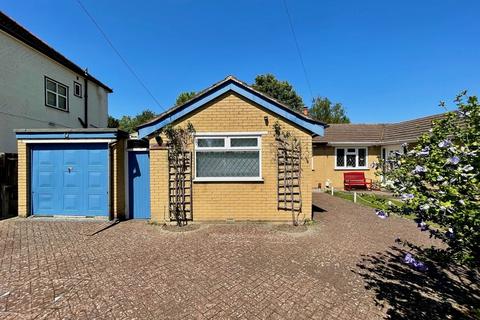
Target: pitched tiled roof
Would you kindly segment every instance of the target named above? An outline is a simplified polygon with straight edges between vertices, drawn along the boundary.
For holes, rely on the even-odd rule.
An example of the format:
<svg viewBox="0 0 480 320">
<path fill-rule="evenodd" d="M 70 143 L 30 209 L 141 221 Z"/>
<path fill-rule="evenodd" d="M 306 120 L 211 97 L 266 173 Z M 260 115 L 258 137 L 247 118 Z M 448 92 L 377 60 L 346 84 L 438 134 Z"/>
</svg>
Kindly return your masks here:
<svg viewBox="0 0 480 320">
<path fill-rule="evenodd" d="M 313 138 L 313 143 L 353 143 L 378 144 L 401 143 L 415 140 L 430 129 L 433 121 L 442 118 L 446 114 L 438 114 L 430 116 L 396 123 L 372 124 L 330 124 L 325 130 L 324 136 L 318 136 Z"/>
<path fill-rule="evenodd" d="M 369 142 L 380 143 L 382 136 L 384 128 L 384 124 L 329 124 L 327 128 L 325 128 L 325 132 L 324 136 L 318 136 L 313 138 L 313 142 L 326 142 L 324 143 L 333 142 Z"/>
<path fill-rule="evenodd" d="M 229 75 L 224 79 L 197 93 L 191 98 L 182 104 L 177 106 L 174 106 L 164 112 L 158 116 L 146 122 L 139 125 L 138 128 L 146 126 L 168 116 L 170 114 L 180 109 L 194 101 L 198 100 L 203 96 L 213 90 L 227 82 L 230 81 L 240 84 L 245 87 L 259 95 L 281 106 L 281 107 L 289 110 L 289 112 L 293 113 L 302 118 L 313 123 L 316 123 L 321 125 L 325 125 L 325 123 L 312 118 L 309 116 L 297 111 L 292 109 L 285 104 L 255 89 L 246 83 L 247 82 L 242 81 L 231 75 Z"/>
<path fill-rule="evenodd" d="M 387 142 L 408 141 L 415 140 L 423 134 L 427 132 L 432 126 L 432 122 L 441 118 L 445 116 L 445 114 L 439 114 L 411 120 L 398 123 L 390 124 L 386 125 L 384 133 L 383 140 Z"/>
<path fill-rule="evenodd" d="M 192 98 L 179 106 L 175 106 L 149 121 L 138 126 L 139 136 L 142 137 L 149 135 L 175 120 L 185 116 L 219 95 L 229 91 L 233 91 L 268 109 L 269 108 L 282 117 L 299 125 L 314 134 L 321 134 L 325 125 L 324 123 L 310 117 L 300 112 L 293 110 L 285 104 L 253 88 L 244 82 L 239 80 L 233 76 L 228 76 L 224 79 L 214 84 L 208 88 L 198 93 Z"/>
<path fill-rule="evenodd" d="M 0 30 L 6 33 L 36 50 L 78 74 L 83 75 L 85 74 L 85 70 L 80 67 L 44 42 L 33 34 L 4 13 L 0 10 Z M 94 77 L 88 74 L 86 79 L 102 87 L 111 93 L 113 90 Z"/>
</svg>

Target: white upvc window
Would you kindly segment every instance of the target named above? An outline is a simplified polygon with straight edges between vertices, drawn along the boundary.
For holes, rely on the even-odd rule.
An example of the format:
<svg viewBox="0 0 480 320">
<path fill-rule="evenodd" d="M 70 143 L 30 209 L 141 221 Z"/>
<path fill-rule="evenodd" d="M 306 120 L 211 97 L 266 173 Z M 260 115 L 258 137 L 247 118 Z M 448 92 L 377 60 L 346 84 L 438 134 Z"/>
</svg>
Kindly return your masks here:
<svg viewBox="0 0 480 320">
<path fill-rule="evenodd" d="M 233 135 L 212 134 L 204 135 L 196 135 L 195 140 L 195 181 L 262 181 L 261 170 L 261 136 L 247 133 L 240 133 Z"/>
<path fill-rule="evenodd" d="M 51 107 L 59 109 L 64 111 L 68 111 L 68 87 L 52 79 L 45 77 L 45 105 Z"/>
<path fill-rule="evenodd" d="M 336 147 L 335 150 L 335 169 L 368 169 L 368 147 Z"/>
<path fill-rule="evenodd" d="M 74 95 L 80 98 L 82 98 L 82 85 L 79 83 L 74 81 Z"/>
</svg>

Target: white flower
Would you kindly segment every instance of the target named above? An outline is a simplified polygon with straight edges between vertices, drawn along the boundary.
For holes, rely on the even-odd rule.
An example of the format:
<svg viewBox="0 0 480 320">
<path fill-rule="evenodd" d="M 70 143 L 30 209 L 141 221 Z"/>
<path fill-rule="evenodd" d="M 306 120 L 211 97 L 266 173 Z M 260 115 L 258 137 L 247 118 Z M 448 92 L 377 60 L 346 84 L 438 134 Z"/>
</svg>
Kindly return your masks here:
<svg viewBox="0 0 480 320">
<path fill-rule="evenodd" d="M 394 186 L 394 182 L 391 180 L 387 180 L 385 181 L 381 184 L 385 187 L 388 187 L 393 188 Z"/>
<path fill-rule="evenodd" d="M 410 200 L 414 198 L 414 195 L 410 193 L 411 194 L 402 194 L 401 197 L 403 201 Z"/>
<path fill-rule="evenodd" d="M 421 211 L 422 210 L 427 211 L 430 207 L 430 205 L 429 204 L 425 204 L 423 205 L 422 205 L 419 207 Z"/>
<path fill-rule="evenodd" d="M 415 173 L 423 173 L 427 171 L 428 170 L 424 167 L 419 165 L 416 165 L 415 169 L 412 171 Z"/>
<path fill-rule="evenodd" d="M 448 139 L 446 139 L 442 141 L 437 145 L 441 148 L 446 148 L 450 146 L 451 146 L 451 141 Z"/>
<path fill-rule="evenodd" d="M 430 149 L 429 145 L 428 147 L 427 145 L 426 147 L 421 150 L 421 151 L 416 154 L 420 156 L 425 156 L 429 155 Z"/>
</svg>

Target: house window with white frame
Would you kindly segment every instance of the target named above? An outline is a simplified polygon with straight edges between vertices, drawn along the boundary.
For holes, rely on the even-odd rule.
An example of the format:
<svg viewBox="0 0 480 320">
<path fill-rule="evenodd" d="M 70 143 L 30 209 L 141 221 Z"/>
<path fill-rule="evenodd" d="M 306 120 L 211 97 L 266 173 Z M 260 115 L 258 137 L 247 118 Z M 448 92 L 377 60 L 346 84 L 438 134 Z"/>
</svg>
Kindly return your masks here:
<svg viewBox="0 0 480 320">
<path fill-rule="evenodd" d="M 344 148 L 335 148 L 335 169 L 368 169 L 368 162 L 367 158 L 368 156 L 366 147 L 348 147 Z"/>
<path fill-rule="evenodd" d="M 82 85 L 79 83 L 74 81 L 74 95 L 80 98 L 82 98 Z"/>
<path fill-rule="evenodd" d="M 59 109 L 64 111 L 68 111 L 68 87 L 52 79 L 45 77 L 45 105 L 51 107 Z"/>
<path fill-rule="evenodd" d="M 260 135 L 232 135 L 202 136 L 200 135 L 195 137 L 195 181 L 261 181 L 261 139 Z"/>
</svg>

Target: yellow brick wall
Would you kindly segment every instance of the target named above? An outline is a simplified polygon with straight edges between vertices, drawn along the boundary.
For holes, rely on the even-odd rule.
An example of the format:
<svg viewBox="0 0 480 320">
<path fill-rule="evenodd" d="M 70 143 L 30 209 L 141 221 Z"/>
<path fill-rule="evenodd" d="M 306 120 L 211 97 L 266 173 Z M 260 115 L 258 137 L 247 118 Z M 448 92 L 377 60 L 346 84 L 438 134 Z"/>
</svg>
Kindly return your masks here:
<svg viewBox="0 0 480 320">
<path fill-rule="evenodd" d="M 164 222 L 169 220 L 168 205 L 168 151 L 164 148 L 150 148 L 150 183 L 151 219 L 158 222 Z"/>
<path fill-rule="evenodd" d="M 110 149 L 110 179 L 111 183 L 110 192 L 110 212 L 114 218 L 125 219 L 125 194 L 126 190 L 125 171 L 125 158 L 126 154 L 125 147 L 125 140 L 121 139 L 113 144 Z"/>
<path fill-rule="evenodd" d="M 311 200 L 312 180 L 311 160 L 312 154 L 312 140 L 310 135 L 298 127 L 286 122 L 271 112 L 234 93 L 228 93 L 218 98 L 175 124 L 185 127 L 188 122 L 192 123 L 197 132 L 267 132 L 262 137 L 262 174 L 263 182 L 193 182 L 193 221 L 223 220 L 282 221 L 292 221 L 290 212 L 277 210 L 277 177 L 276 150 L 274 144 L 274 134 L 273 125 L 277 119 L 284 129 L 288 130 L 302 140 L 302 181 L 301 186 L 303 211 L 299 218 L 311 218 L 312 198 Z M 150 150 L 151 171 L 151 196 L 152 220 L 163 221 L 168 214 L 168 203 L 167 150 Z M 151 138 L 150 145 L 156 144 L 155 139 Z M 264 116 L 268 116 L 268 126 L 264 120 Z"/>
<path fill-rule="evenodd" d="M 365 173 L 365 177 L 374 180 L 378 180 L 378 178 L 375 174 L 376 170 L 369 167 L 369 169 L 361 169 L 335 170 L 335 147 L 329 146 L 315 146 L 313 148 L 313 185 L 316 189 L 320 183 L 323 189 L 328 178 L 335 189 L 343 189 L 343 176 L 344 172 L 361 171 Z M 368 164 L 370 165 L 374 162 L 378 162 L 380 156 L 381 148 L 380 146 L 374 146 L 372 147 L 368 147 Z"/>
<path fill-rule="evenodd" d="M 29 204 L 29 190 L 30 168 L 29 163 L 30 163 L 28 147 L 24 142 L 18 140 L 17 144 L 18 160 L 18 215 L 21 217 L 27 217 L 30 211 Z"/>
</svg>

